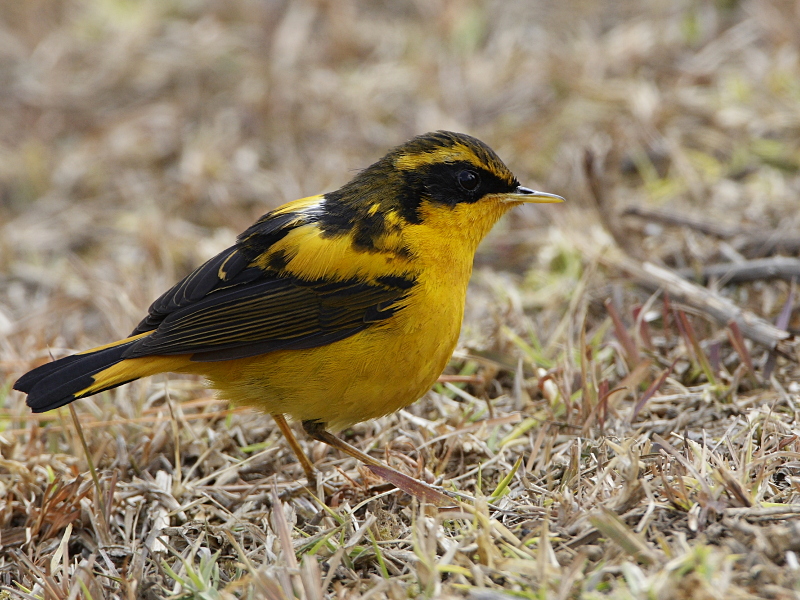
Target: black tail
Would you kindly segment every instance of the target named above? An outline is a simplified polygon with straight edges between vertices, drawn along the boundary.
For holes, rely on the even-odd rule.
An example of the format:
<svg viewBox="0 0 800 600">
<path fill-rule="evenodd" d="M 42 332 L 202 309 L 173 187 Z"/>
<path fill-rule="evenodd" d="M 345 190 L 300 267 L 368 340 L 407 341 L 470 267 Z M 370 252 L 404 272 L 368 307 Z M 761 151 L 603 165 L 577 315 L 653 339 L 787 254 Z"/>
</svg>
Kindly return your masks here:
<svg viewBox="0 0 800 600">
<path fill-rule="evenodd" d="M 123 360 L 123 354 L 131 343 L 122 344 L 87 353 L 72 355 L 43 365 L 32 370 L 14 382 L 14 389 L 28 394 L 27 405 L 36 413 L 45 412 L 65 405 L 81 397 L 78 393 L 95 383 L 94 375 Z M 116 387 L 127 382 L 117 382 L 100 390 L 94 390 L 90 395 Z"/>
</svg>

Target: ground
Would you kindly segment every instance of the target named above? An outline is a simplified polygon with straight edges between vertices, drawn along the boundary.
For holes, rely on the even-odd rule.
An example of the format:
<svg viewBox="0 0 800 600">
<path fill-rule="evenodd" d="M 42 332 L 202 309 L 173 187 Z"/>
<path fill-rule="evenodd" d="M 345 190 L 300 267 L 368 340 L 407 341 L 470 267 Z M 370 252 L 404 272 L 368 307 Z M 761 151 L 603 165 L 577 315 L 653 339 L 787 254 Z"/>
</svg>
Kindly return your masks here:
<svg viewBox="0 0 800 600">
<path fill-rule="evenodd" d="M 31 0 L 0 4 L 0 594 L 10 598 L 386 598 L 795 598 L 800 596 L 800 453 L 798 349 L 790 334 L 800 331 L 795 277 L 800 273 L 800 6 L 788 0 L 641 2 L 536 1 L 178 0 Z M 118 388 L 50 414 L 32 415 L 11 383 L 41 362 L 123 337 L 136 325 L 152 300 L 269 209 L 294 198 L 335 189 L 395 144 L 434 128 L 467 132 L 489 143 L 527 186 L 563 195 L 567 204 L 519 208 L 498 226 L 479 250 L 460 345 L 441 382 L 425 398 L 397 414 L 349 428 L 342 437 L 408 474 L 465 495 L 456 510 L 421 506 L 352 460 L 300 437 L 323 475 L 320 490 L 304 490 L 302 471 L 270 417 L 230 407 L 192 377 L 159 376 Z"/>
</svg>

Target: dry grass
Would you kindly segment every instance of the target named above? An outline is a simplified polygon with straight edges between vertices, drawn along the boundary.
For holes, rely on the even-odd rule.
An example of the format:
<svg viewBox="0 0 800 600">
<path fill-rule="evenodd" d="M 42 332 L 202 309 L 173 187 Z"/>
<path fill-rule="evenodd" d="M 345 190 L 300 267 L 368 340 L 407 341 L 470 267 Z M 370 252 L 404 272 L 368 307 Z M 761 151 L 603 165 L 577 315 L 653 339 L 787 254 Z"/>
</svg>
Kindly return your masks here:
<svg viewBox="0 0 800 600">
<path fill-rule="evenodd" d="M 796 598 L 800 589 L 800 371 L 793 357 L 774 356 L 702 314 L 645 292 L 608 265 L 603 249 L 615 239 L 633 258 L 688 269 L 798 248 L 748 242 L 755 231 L 797 236 L 800 229 L 800 13 L 796 2 L 547 2 L 458 0 L 370 2 L 340 0 L 159 2 L 30 0 L 0 4 L 0 397 L 4 398 L 0 438 L 0 596 L 12 598 L 385 598 L 464 596 L 478 600 L 513 598 Z M 193 379 L 152 378 L 77 403 L 87 455 L 68 410 L 33 417 L 10 382 L 35 364 L 126 335 L 158 293 L 229 242 L 258 215 L 287 200 L 336 187 L 395 143 L 436 127 L 466 131 L 490 143 L 526 184 L 566 195 L 569 205 L 522 211 L 498 227 L 479 253 L 461 345 L 447 372 L 476 377 L 442 384 L 406 411 L 345 431 L 346 438 L 404 471 L 472 496 L 470 512 L 438 512 L 420 508 L 349 459 L 303 441 L 324 473 L 326 489 L 315 496 L 298 488 L 302 473 L 269 417 L 229 408 Z M 798 295 L 780 278 L 737 285 L 708 284 L 745 309 L 798 330 Z M 662 209 L 736 231 L 726 237 L 620 214 L 628 205 Z M 583 171 L 587 149 L 602 166 L 605 201 L 599 216 Z"/>
</svg>

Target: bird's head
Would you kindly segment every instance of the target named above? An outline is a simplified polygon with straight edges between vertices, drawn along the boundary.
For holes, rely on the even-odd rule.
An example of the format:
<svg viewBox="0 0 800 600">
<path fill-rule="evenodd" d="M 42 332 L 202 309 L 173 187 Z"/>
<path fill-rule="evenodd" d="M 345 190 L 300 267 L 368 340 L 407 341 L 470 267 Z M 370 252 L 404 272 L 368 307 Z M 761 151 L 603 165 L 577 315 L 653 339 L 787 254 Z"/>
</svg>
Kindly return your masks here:
<svg viewBox="0 0 800 600">
<path fill-rule="evenodd" d="M 423 240 L 431 240 L 435 234 L 453 244 L 453 238 L 463 238 L 473 250 L 500 217 L 512 207 L 522 203 L 550 203 L 564 201 L 560 196 L 536 191 L 521 186 L 515 176 L 491 148 L 476 138 L 460 133 L 438 131 L 421 135 L 391 150 L 381 159 L 361 172 L 339 190 L 325 195 L 325 214 L 320 223 L 324 230 L 334 235 L 347 232 L 365 249 L 379 249 L 391 240 L 416 236 Z"/>
</svg>

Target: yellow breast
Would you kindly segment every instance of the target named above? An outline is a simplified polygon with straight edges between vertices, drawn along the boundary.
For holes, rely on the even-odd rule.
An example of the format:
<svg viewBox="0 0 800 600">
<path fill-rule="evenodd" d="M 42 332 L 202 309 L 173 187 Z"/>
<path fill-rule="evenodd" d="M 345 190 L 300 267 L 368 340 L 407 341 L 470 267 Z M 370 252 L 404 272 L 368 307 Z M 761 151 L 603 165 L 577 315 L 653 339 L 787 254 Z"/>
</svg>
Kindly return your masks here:
<svg viewBox="0 0 800 600">
<path fill-rule="evenodd" d="M 429 389 L 446 366 L 458 340 L 469 273 L 458 282 L 420 281 L 395 316 L 350 337 L 324 346 L 303 350 L 281 351 L 254 357 L 221 363 L 194 363 L 184 370 L 204 374 L 223 395 L 236 403 L 252 406 L 269 413 L 286 413 L 298 420 L 319 420 L 334 430 L 393 412 L 414 402 Z"/>
</svg>

